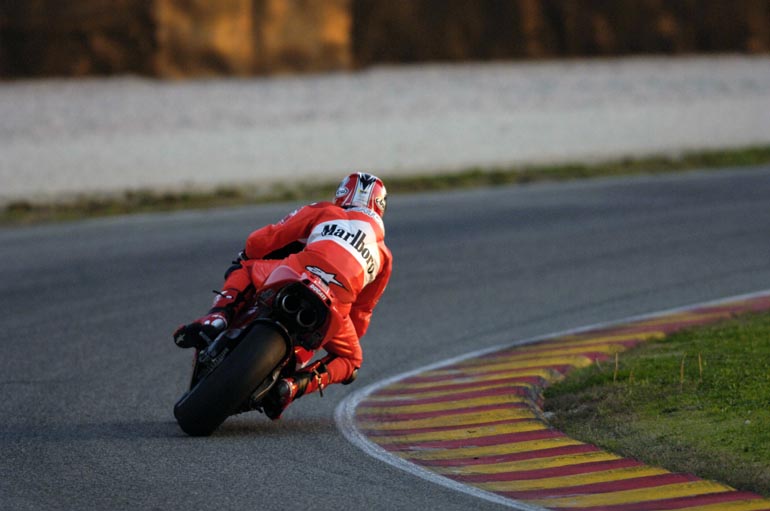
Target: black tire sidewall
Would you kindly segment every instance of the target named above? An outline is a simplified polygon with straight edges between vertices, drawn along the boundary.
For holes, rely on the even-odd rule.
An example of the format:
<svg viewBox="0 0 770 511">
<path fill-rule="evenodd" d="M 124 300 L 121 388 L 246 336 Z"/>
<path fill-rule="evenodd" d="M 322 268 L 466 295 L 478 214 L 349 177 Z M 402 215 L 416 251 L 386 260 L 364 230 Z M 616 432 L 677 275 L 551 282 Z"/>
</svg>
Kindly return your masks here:
<svg viewBox="0 0 770 511">
<path fill-rule="evenodd" d="M 252 327 L 245 337 L 227 357 L 212 372 L 202 379 L 177 402 L 174 408 L 174 414 L 182 430 L 193 436 L 206 436 L 212 433 L 227 417 L 231 415 L 249 398 L 251 394 L 272 372 L 286 356 L 288 349 L 285 335 L 278 326 L 265 323 L 258 323 Z"/>
</svg>

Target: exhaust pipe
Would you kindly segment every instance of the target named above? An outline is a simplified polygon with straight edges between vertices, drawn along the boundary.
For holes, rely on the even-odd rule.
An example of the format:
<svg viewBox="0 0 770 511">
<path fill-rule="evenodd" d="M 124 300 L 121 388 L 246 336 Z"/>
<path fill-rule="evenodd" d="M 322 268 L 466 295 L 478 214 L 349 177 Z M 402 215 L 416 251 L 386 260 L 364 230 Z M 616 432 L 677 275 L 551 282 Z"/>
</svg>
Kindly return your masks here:
<svg viewBox="0 0 770 511">
<path fill-rule="evenodd" d="M 283 311 L 289 314 L 294 314 L 299 313 L 302 305 L 301 300 L 298 296 L 291 294 L 286 294 L 281 300 L 280 304 Z"/>
<path fill-rule="evenodd" d="M 300 310 L 296 315 L 296 320 L 299 325 L 304 328 L 310 328 L 315 326 L 318 319 L 318 315 L 316 311 L 312 308 L 308 307 Z"/>
<path fill-rule="evenodd" d="M 290 317 L 293 317 L 296 325 L 305 330 L 310 330 L 318 326 L 324 318 L 323 312 L 319 310 L 312 302 L 305 299 L 298 293 L 290 291 L 278 297 L 278 306 L 283 313 Z"/>
</svg>

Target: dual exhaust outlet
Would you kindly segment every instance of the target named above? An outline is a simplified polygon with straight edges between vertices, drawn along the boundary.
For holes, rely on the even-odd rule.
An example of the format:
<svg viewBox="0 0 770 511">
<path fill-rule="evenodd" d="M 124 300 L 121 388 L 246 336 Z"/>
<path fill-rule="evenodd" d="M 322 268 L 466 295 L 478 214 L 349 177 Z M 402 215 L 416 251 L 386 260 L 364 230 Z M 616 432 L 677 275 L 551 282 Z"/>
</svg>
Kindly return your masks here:
<svg viewBox="0 0 770 511">
<path fill-rule="evenodd" d="M 288 293 L 280 298 L 279 305 L 282 311 L 294 319 L 299 326 L 306 329 L 311 329 L 318 326 L 320 316 L 318 310 L 310 303 L 294 293 Z"/>
</svg>

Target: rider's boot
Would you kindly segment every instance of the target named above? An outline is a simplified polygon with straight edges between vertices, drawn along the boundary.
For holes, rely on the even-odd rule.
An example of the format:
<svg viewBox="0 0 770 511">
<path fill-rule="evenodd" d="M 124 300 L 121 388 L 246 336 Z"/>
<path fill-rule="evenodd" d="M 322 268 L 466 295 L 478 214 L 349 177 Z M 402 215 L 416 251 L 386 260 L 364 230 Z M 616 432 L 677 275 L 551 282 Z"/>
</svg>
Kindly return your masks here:
<svg viewBox="0 0 770 511">
<path fill-rule="evenodd" d="M 329 375 L 322 364 L 317 364 L 311 369 L 305 370 L 295 373 L 292 377 L 284 378 L 278 381 L 270 392 L 263 405 L 264 413 L 272 420 L 276 420 L 280 419 L 283 412 L 293 401 L 304 395 L 319 391 L 321 396 L 323 396 L 323 389 L 329 384 Z"/>
<path fill-rule="evenodd" d="M 214 291 L 217 295 L 210 309 L 207 314 L 191 323 L 181 326 L 174 332 L 173 337 L 175 344 L 179 347 L 204 349 L 227 327 L 240 300 L 240 292 L 236 289 L 226 289 L 220 292 Z"/>
</svg>

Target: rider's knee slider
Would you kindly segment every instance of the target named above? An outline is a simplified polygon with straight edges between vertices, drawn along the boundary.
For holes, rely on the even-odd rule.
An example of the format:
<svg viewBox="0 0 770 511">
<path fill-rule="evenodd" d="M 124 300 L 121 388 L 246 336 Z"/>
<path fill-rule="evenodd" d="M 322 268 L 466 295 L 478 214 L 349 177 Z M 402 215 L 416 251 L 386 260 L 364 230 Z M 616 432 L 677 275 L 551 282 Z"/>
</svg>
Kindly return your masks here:
<svg viewBox="0 0 770 511">
<path fill-rule="evenodd" d="M 357 377 L 359 368 L 355 368 L 352 373 L 350 377 L 340 383 L 343 385 L 348 385 L 352 383 Z"/>
</svg>

